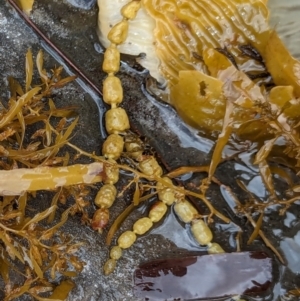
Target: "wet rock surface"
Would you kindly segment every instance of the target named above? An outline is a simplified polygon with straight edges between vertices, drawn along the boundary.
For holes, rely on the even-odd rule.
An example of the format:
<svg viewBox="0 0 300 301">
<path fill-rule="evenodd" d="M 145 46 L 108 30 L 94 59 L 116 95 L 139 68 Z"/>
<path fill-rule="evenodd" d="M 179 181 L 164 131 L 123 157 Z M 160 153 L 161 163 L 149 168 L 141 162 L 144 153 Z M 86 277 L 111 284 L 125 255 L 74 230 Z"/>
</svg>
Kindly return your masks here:
<svg viewBox="0 0 300 301">
<path fill-rule="evenodd" d="M 89 227 L 82 225 L 78 216 L 70 218 L 62 230 L 84 244 L 79 255 L 86 264 L 82 273 L 75 279 L 76 285 L 68 300 L 76 301 L 128 301 L 141 300 L 133 297 L 133 271 L 140 263 L 158 258 L 175 257 L 198 253 L 201 250 L 188 232 L 189 227 L 180 223 L 171 208 L 164 222 L 157 225 L 150 233 L 139 238 L 133 247 L 124 252 L 124 257 L 119 261 L 115 272 L 106 278 L 102 273 L 102 267 L 107 258 L 109 249 L 105 244 L 106 230 L 102 236 L 92 231 Z M 125 56 L 120 75 L 124 85 L 125 97 L 123 105 L 128 112 L 133 129 L 141 135 L 147 137 L 147 141 L 156 151 L 160 159 L 169 170 L 180 166 L 208 164 L 213 142 L 200 137 L 197 132 L 185 126 L 172 108 L 151 98 L 145 90 L 146 72 L 137 72 L 132 68 L 135 64 L 134 59 Z M 40 0 L 35 2 L 31 19 L 38 27 L 61 50 L 101 89 L 104 74 L 101 70 L 102 57 L 96 31 L 97 15 L 97 7 L 92 5 L 92 1 L 76 1 L 77 7 L 71 5 L 68 1 Z M 12 76 L 24 83 L 25 75 L 24 71 L 25 53 L 30 47 L 36 56 L 39 49 L 45 47 L 45 43 L 41 41 L 7 3 L 1 0 L 0 9 L 0 94 L 2 100 L 8 100 L 7 76 Z M 299 236 L 300 226 L 298 205 L 294 204 L 285 215 L 279 219 L 275 208 L 270 209 L 265 218 L 269 226 L 264 231 L 277 248 L 286 256 L 289 266 L 280 266 L 274 274 L 276 284 L 273 292 L 263 300 L 280 300 L 279 295 L 290 289 L 300 286 L 300 279 L 296 276 L 300 270 L 295 264 L 300 248 Z M 104 137 L 102 118 L 105 108 L 101 102 L 101 97 L 95 93 L 81 81 L 77 81 L 58 91 L 53 98 L 57 106 L 75 105 L 81 119 L 72 142 L 87 151 L 99 154 Z M 224 200 L 218 186 L 213 184 L 209 197 L 213 204 L 244 230 L 241 246 L 243 250 L 262 250 L 275 257 L 258 239 L 249 247 L 246 243 L 253 230 L 243 217 L 237 217 L 230 207 Z M 263 193 L 264 189 L 259 180 L 255 182 L 258 172 L 245 166 L 246 158 L 241 158 L 240 162 L 229 162 L 222 165 L 218 171 L 218 176 L 227 186 L 236 187 L 236 178 L 252 178 L 254 190 Z M 215 240 L 223 246 L 226 251 L 233 252 L 236 248 L 235 238 L 238 228 L 233 224 L 228 225 L 216 219 L 213 227 Z M 133 195 L 128 194 L 118 199 L 111 212 L 110 224 L 130 203 Z M 51 201 L 51 194 L 41 192 L 29 205 L 37 212 L 48 207 Z M 131 214 L 117 234 L 131 227 L 133 223 L 148 210 L 151 202 L 141 206 Z M 45 68 L 64 63 L 59 57 L 46 46 Z M 183 179 L 183 183 L 191 187 L 198 184 L 202 177 L 198 175 L 190 178 Z M 118 187 L 125 185 L 128 179 L 123 176 Z M 236 188 L 235 192 L 244 197 L 243 192 Z M 196 203 L 198 208 L 203 209 L 203 205 Z M 31 300 L 28 296 L 19 300 Z M 88 4 L 83 9 L 80 3 Z M 65 209 L 61 206 L 60 213 Z M 257 300 L 249 298 L 245 300 Z"/>
</svg>

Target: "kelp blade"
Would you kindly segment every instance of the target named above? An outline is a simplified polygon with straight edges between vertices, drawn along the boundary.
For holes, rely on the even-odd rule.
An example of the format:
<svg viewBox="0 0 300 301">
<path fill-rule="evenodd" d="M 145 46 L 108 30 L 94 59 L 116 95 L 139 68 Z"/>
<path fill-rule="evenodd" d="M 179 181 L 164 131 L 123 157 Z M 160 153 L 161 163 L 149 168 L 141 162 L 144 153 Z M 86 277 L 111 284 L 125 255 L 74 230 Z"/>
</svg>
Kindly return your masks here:
<svg viewBox="0 0 300 301">
<path fill-rule="evenodd" d="M 23 169 L 5 170 L 0 170 L 0 195 L 19 195 L 26 191 L 50 190 L 54 190 L 59 187 L 80 184 L 90 184 L 102 181 L 104 173 L 103 172 L 103 164 L 95 162 L 88 165 L 77 164 L 66 167 L 52 167 L 42 166 L 31 169 L 21 168 Z"/>
<path fill-rule="evenodd" d="M 265 52 L 263 56 L 268 70 L 271 74 L 274 80 L 277 85 L 289 85 L 293 86 L 295 95 L 300 98 L 300 62 L 291 56 L 291 55 L 275 31 L 270 34 L 265 50 Z"/>
<path fill-rule="evenodd" d="M 175 86 L 171 87 L 171 95 L 172 103 L 183 120 L 188 124 L 199 129 L 205 129 L 211 131 L 220 130 L 222 127 L 223 118 L 225 113 L 225 104 L 226 102 L 222 95 L 222 89 L 223 83 L 217 79 L 195 70 L 188 70 L 179 72 L 179 81 Z"/>
<path fill-rule="evenodd" d="M 143 0 L 144 7 L 147 12 L 156 22 L 156 27 L 154 31 L 156 51 L 157 55 L 161 62 L 160 70 L 171 86 L 177 83 L 179 71 L 184 70 L 195 70 L 204 71 L 204 66 L 201 58 L 203 50 L 207 47 L 212 48 L 224 48 L 225 44 L 236 60 L 237 64 L 243 68 L 252 69 L 250 59 L 242 56 L 238 46 L 243 45 L 250 44 L 260 52 L 264 49 L 269 33 L 269 12 L 266 6 L 266 1 L 254 0 L 186 0 L 181 1 L 171 0 Z"/>
</svg>

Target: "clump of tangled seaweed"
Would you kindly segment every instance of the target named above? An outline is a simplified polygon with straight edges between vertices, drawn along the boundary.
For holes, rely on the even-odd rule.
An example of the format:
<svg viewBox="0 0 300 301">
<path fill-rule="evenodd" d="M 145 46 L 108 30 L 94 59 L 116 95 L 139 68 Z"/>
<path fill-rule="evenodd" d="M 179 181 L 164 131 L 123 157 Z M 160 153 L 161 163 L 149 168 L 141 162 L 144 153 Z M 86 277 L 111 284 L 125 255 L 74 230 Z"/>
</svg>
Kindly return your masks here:
<svg viewBox="0 0 300 301">
<path fill-rule="evenodd" d="M 51 300 L 64 300 L 74 285 L 70 279 L 63 280 L 57 285 L 54 281 L 58 274 L 68 277 L 77 275 L 82 269 L 84 263 L 77 258 L 76 252 L 81 245 L 80 243 L 73 243 L 72 239 L 63 233 L 57 234 L 57 230 L 67 221 L 69 214 L 74 214 L 79 211 L 84 212 L 84 206 L 81 200 L 86 192 L 80 186 L 69 188 L 61 188 L 53 198 L 51 206 L 44 211 L 32 216 L 29 203 L 31 199 L 36 199 L 36 189 L 29 191 L 25 189 L 19 194 L 14 195 L 10 190 L 8 183 L 14 178 L 10 175 L 6 178 L 8 172 L 16 172 L 18 178 L 23 170 L 41 169 L 58 165 L 67 166 L 69 162 L 69 154 L 58 155 L 60 149 L 68 140 L 77 122 L 76 114 L 71 107 L 60 109 L 56 108 L 51 96 L 51 91 L 62 87 L 74 79 L 73 75 L 66 78 L 61 77 L 62 67 L 56 68 L 48 74 L 43 68 L 43 53 L 39 51 L 36 61 L 41 80 L 40 84 L 32 89 L 33 65 L 33 59 L 30 49 L 26 56 L 26 80 L 24 88 L 13 78 L 8 78 L 10 93 L 10 97 L 6 105 L 0 103 L 0 147 L 1 185 L 0 220 L 1 277 L 4 283 L 5 300 L 12 300 L 24 294 L 28 294 L 38 300 L 49 300 L 41 296 L 47 292 Z M 63 212 L 59 221 L 53 223 L 58 201 L 63 202 L 69 196 L 73 196 L 76 201 L 74 205 Z M 14 183 L 17 187 L 22 187 L 22 182 L 27 182 L 26 178 Z M 38 178 L 39 182 L 47 183 L 47 178 Z M 74 119 L 69 125 L 68 119 Z M 36 181 L 33 174 L 32 182 Z M 29 138 L 27 132 L 32 133 Z M 14 282 L 17 276 L 18 282 Z"/>
</svg>

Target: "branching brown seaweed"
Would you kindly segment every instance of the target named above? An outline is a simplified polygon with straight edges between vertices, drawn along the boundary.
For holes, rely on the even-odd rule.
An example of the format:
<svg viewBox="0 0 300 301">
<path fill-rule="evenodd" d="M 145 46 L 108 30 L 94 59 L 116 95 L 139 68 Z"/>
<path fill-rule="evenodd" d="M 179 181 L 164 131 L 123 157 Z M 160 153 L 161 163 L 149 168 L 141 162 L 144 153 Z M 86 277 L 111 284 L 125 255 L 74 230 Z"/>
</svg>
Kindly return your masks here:
<svg viewBox="0 0 300 301">
<path fill-rule="evenodd" d="M 41 55 L 38 56 L 38 70 L 43 83 L 41 87 L 31 89 L 32 67 L 31 53 L 27 53 L 27 71 L 25 90 L 14 80 L 10 80 L 12 98 L 9 102 L 9 109 L 3 108 L 0 118 L 2 166 L 8 176 L 20 167 L 31 183 L 35 183 L 34 173 L 41 175 L 45 167 L 50 177 L 56 176 L 60 179 L 55 186 L 29 186 L 25 190 L 30 192 L 42 189 L 52 190 L 64 186 L 55 196 L 49 214 L 52 218 L 61 193 L 75 195 L 76 203 L 69 212 L 83 212 L 83 220 L 101 233 L 109 219 L 109 210 L 117 196 L 116 184 L 121 169 L 132 173 L 132 178 L 121 194 L 130 187 L 135 186 L 132 203 L 114 222 L 106 239 L 109 244 L 115 232 L 126 217 L 139 203 L 157 195 L 158 201 L 150 210 L 149 215 L 135 222 L 131 231 L 124 232 L 117 241 L 117 245 L 111 249 L 110 256 L 104 267 L 105 274 L 113 273 L 117 260 L 121 257 L 123 249 L 127 249 L 135 242 L 137 235 L 142 235 L 165 216 L 167 205 L 173 205 L 176 213 L 183 222 L 191 224 L 191 231 L 196 241 L 211 253 L 224 252 L 221 246 L 212 242 L 213 236 L 209 226 L 217 217 L 227 223 L 231 220 L 213 207 L 206 195 L 212 182 L 225 188 L 236 204 L 235 212 L 245 216 L 254 228 L 248 240 L 249 245 L 259 236 L 281 261 L 285 261 L 263 232 L 265 210 L 271 206 L 279 205 L 278 215 L 283 215 L 288 208 L 300 198 L 300 189 L 285 172 L 285 167 L 292 169 L 298 176 L 300 163 L 299 108 L 299 62 L 292 58 L 274 31 L 270 30 L 267 22 L 268 12 L 264 1 L 249 1 L 245 4 L 262 20 L 261 31 L 253 31 L 253 25 L 249 27 L 241 17 L 240 1 L 229 1 L 231 12 L 239 21 L 233 24 L 228 15 L 224 16 L 225 21 L 235 28 L 232 36 L 225 38 L 226 43 L 219 43 L 207 28 L 207 23 L 197 23 L 197 31 L 202 33 L 199 40 L 190 24 L 196 16 L 183 16 L 183 12 L 194 11 L 192 6 L 185 10 L 170 1 L 142 1 L 154 16 L 165 6 L 172 9 L 170 14 L 160 14 L 162 25 L 156 33 L 162 37 L 169 31 L 180 31 L 176 41 L 162 45 L 168 50 L 157 49 L 181 58 L 180 62 L 173 62 L 167 58 L 162 63 L 162 71 L 168 74 L 172 102 L 181 116 L 190 124 L 211 134 L 217 133 L 217 140 L 209 166 L 184 167 L 166 174 L 153 154 L 147 154 L 140 139 L 130 132 L 129 120 L 126 111 L 119 106 L 123 99 L 122 83 L 116 75 L 120 65 L 120 53 L 117 46 L 124 42 L 130 29 L 130 20 L 134 19 L 142 3 L 135 0 L 126 4 L 121 10 L 120 22 L 114 25 L 108 35 L 109 45 L 104 54 L 103 69 L 108 75 L 103 84 L 103 100 L 112 107 L 106 113 L 106 128 L 109 135 L 103 146 L 102 157 L 87 153 L 68 141 L 76 125 L 77 119 L 65 128 L 67 114 L 71 114 L 69 109 L 57 109 L 51 99 L 47 108 L 41 100 L 50 94 L 51 90 L 67 83 L 74 78 L 60 79 L 61 69 L 55 69 L 51 78 L 43 69 Z M 236 182 L 248 195 L 247 200 L 241 200 L 233 193 L 231 188 L 222 184 L 215 174 L 223 160 L 222 155 L 225 146 L 232 141 L 233 137 L 241 141 L 250 141 L 258 146 L 253 163 L 258 169 L 269 196 L 267 201 L 254 197 L 243 182 Z M 99 207 L 91 221 L 85 212 L 84 198 L 86 191 L 80 186 L 69 186 L 94 183 L 103 182 L 94 202 Z M 172 179 L 188 172 L 196 172 L 208 174 L 195 192 L 174 184 Z M 86 156 L 96 161 L 88 166 L 69 165 L 69 155 L 57 156 L 62 145 L 70 147 L 81 156 Z M 40 121 L 44 122 L 44 127 L 36 131 L 32 137 L 41 141 L 24 146 L 24 135 L 27 124 L 32 124 Z M 275 192 L 274 175 L 282 176 L 290 188 L 282 198 Z M 199 213 L 189 200 L 190 195 L 200 200 L 208 209 Z M 217 16 L 204 13 L 206 9 L 201 1 L 197 4 L 191 1 L 203 14 L 201 22 Z M 225 11 L 226 1 L 210 1 L 215 8 L 214 12 Z M 72 168 L 77 171 L 84 170 L 77 182 L 68 181 Z M 185 49 L 186 38 L 194 40 L 195 49 Z M 13 200 L 0 184 L 0 192 L 4 195 L 3 200 Z M 50 117 L 61 117 L 61 121 L 55 127 L 50 121 Z M 243 30 L 246 26 L 254 35 L 251 41 Z M 65 169 L 66 175 L 58 177 L 61 166 Z M 125 158 L 130 164 L 120 164 L 119 158 Z M 255 66 L 254 71 L 244 67 L 248 63 Z M 24 197 L 24 191 L 20 190 L 14 194 Z M 162 20 L 170 18 L 172 24 Z M 91 168 L 95 176 L 91 179 Z M 218 21 L 213 25 L 218 29 Z M 180 48 L 180 53 L 172 53 Z M 38 264 L 34 272 L 38 273 Z M 185 60 L 181 55 L 183 51 Z"/>
<path fill-rule="evenodd" d="M 9 78 L 10 96 L 7 105 L 1 103 L 0 117 L 1 161 L 1 178 L 0 182 L 1 190 L 0 221 L 1 277 L 5 284 L 4 291 L 6 300 L 12 300 L 24 294 L 28 294 L 38 300 L 64 300 L 74 285 L 71 280 L 64 280 L 59 285 L 55 285 L 50 281 L 55 279 L 58 273 L 67 277 L 74 276 L 83 269 L 83 263 L 76 257 L 75 252 L 82 244 L 72 242 L 72 240 L 63 234 L 57 235 L 57 230 L 66 222 L 69 215 L 78 212 L 82 213 L 83 219 L 87 219 L 83 203 L 79 206 L 77 200 L 74 206 L 62 213 L 60 221 L 53 225 L 54 218 L 58 201 L 58 196 L 67 195 L 72 195 L 75 200 L 82 198 L 86 195 L 85 189 L 74 186 L 73 191 L 61 190 L 54 196 L 51 207 L 33 216 L 28 214 L 28 201 L 34 198 L 35 192 L 49 183 L 45 177 L 41 177 L 42 169 L 55 171 L 57 165 L 68 166 L 70 157 L 68 153 L 58 156 L 60 148 L 67 143 L 78 120 L 73 107 L 58 109 L 51 98 L 51 92 L 74 80 L 74 76 L 61 78 L 62 67 L 53 69 L 51 75 L 43 69 L 43 53 L 39 52 L 36 59 L 37 67 L 41 80 L 41 85 L 32 88 L 33 68 L 33 59 L 30 49 L 26 56 L 26 80 L 24 89 L 14 78 Z M 22 178 L 22 171 L 36 170 L 37 174 L 31 173 L 32 180 Z M 15 283 L 14 278 L 15 273 L 19 274 L 22 282 Z M 47 219 L 52 225 L 47 227 L 41 225 L 42 221 Z M 20 193 L 14 193 L 14 187 L 19 187 Z M 27 132 L 33 133 L 29 139 Z M 66 121 L 71 118 L 73 122 Z M 45 299 L 45 293 L 49 295 Z"/>
</svg>

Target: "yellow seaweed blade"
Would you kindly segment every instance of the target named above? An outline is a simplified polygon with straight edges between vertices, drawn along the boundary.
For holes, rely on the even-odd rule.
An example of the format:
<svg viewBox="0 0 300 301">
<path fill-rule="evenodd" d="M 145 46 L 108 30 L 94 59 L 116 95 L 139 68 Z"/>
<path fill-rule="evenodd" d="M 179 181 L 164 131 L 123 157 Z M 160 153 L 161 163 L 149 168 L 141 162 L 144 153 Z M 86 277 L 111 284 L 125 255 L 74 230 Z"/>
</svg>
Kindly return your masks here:
<svg viewBox="0 0 300 301">
<path fill-rule="evenodd" d="M 268 100 L 272 107 L 272 110 L 280 112 L 287 103 L 291 100 L 295 98 L 294 95 L 294 90 L 292 86 L 277 86 L 273 88 L 272 88 L 269 94 L 269 98 Z"/>
<path fill-rule="evenodd" d="M 219 80 L 203 73 L 199 71 L 192 70 L 179 72 L 179 82 L 174 86 L 170 90 L 172 102 L 179 114 L 187 124 L 199 129 L 205 129 L 211 131 L 219 131 L 222 127 L 222 123 L 225 112 L 225 101 L 222 95 L 222 89 L 223 83 Z"/>
<path fill-rule="evenodd" d="M 74 282 L 70 280 L 63 280 L 55 289 L 52 294 L 48 299 L 51 300 L 59 300 L 61 301 L 66 300 L 70 292 L 75 286 Z"/>
<path fill-rule="evenodd" d="M 294 58 L 292 56 L 287 49 L 274 30 L 270 35 L 263 55 L 268 71 L 270 72 L 276 85 L 280 85 L 284 86 L 289 85 L 293 86 L 296 97 L 300 97 L 300 62 Z"/>
<path fill-rule="evenodd" d="M 29 48 L 26 54 L 26 69 L 25 67 L 26 73 L 26 87 L 25 91 L 27 92 L 29 91 L 32 80 L 33 74 L 33 61 L 31 48 L 30 50 Z"/>
<path fill-rule="evenodd" d="M 262 103 L 266 101 L 261 91 L 260 87 L 255 84 L 245 73 L 239 70 L 231 63 L 227 57 L 217 51 L 213 49 L 207 49 L 203 51 L 203 58 L 206 64 L 211 75 L 217 78 L 224 83 L 223 88 L 223 92 L 226 98 L 238 106 L 245 109 L 250 109 L 254 106 L 254 102 L 258 101 Z"/>
<path fill-rule="evenodd" d="M 19 0 L 17 1 L 20 8 L 28 15 L 29 15 L 32 10 L 33 4 L 34 4 L 34 0 Z"/>
<path fill-rule="evenodd" d="M 284 109 L 284 113 L 283 111 L 285 117 L 294 119 L 299 121 L 300 117 L 300 98 L 296 99 L 291 99 L 287 104 Z"/>
<path fill-rule="evenodd" d="M 227 73 L 224 78 L 224 73 L 232 67 L 233 67 L 232 63 L 230 62 L 228 58 L 214 49 L 212 48 L 207 48 L 203 50 L 203 59 L 205 63 L 208 68 L 210 75 L 216 78 L 220 77 L 222 73 L 225 81 L 228 76 Z M 236 68 L 231 71 L 235 72 Z"/>
</svg>

